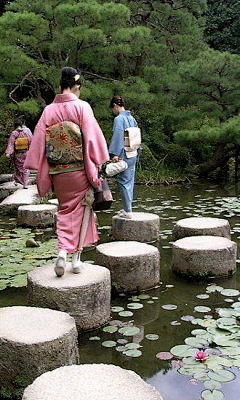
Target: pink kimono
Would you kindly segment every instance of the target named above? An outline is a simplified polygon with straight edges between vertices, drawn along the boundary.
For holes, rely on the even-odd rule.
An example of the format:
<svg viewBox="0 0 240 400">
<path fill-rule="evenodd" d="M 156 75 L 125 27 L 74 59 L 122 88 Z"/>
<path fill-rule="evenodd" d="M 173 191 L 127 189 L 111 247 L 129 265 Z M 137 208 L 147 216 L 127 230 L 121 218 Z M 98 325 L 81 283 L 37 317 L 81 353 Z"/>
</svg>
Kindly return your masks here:
<svg viewBox="0 0 240 400">
<path fill-rule="evenodd" d="M 13 161 L 14 165 L 14 181 L 23 185 L 23 186 L 27 186 L 28 185 L 29 177 L 29 172 L 24 166 L 25 158 L 26 160 L 27 151 L 21 152 L 15 151 L 14 144 L 16 139 L 20 137 L 27 137 L 30 145 L 32 138 L 33 137 L 29 135 L 28 132 L 21 128 L 22 129 L 17 129 L 12 132 L 9 139 L 7 148 L 5 152 L 6 154 L 10 155 Z"/>
<path fill-rule="evenodd" d="M 98 188 L 100 184 L 101 180 L 98 176 L 98 167 L 108 160 L 109 156 L 106 142 L 102 132 L 94 116 L 91 108 L 88 103 L 78 99 L 73 93 L 68 94 L 60 94 L 55 97 L 54 102 L 45 108 L 34 132 L 33 140 L 24 165 L 27 168 L 37 170 L 37 185 L 40 196 L 45 196 L 53 184 L 60 208 L 57 217 L 58 250 L 65 250 L 69 253 L 73 253 L 78 251 L 79 240 L 84 212 L 84 207 L 81 202 L 90 187 Z M 66 172 L 53 175 L 49 175 L 49 165 L 45 154 L 46 142 L 46 127 L 53 125 L 62 121 L 71 121 L 77 124 L 81 129 L 83 135 L 84 149 L 84 170 L 80 170 L 71 172 Z M 95 242 L 99 239 L 93 212 L 92 210 L 89 222 L 86 236 L 83 244 L 84 247 Z"/>
</svg>

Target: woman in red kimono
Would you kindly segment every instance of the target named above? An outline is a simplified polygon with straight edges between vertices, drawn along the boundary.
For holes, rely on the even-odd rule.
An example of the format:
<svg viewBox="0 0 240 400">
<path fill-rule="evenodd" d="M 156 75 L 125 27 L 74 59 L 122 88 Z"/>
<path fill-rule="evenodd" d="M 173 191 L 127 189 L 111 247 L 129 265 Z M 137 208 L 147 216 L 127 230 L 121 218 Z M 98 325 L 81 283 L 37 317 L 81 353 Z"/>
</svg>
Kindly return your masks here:
<svg viewBox="0 0 240 400">
<path fill-rule="evenodd" d="M 80 82 L 78 72 L 74 68 L 68 67 L 62 68 L 61 85 L 61 94 L 57 94 L 52 104 L 46 106 L 38 123 L 35 129 L 32 143 L 25 162 L 25 167 L 31 169 L 37 170 L 37 185 L 40 196 L 44 197 L 53 185 L 57 197 L 59 202 L 59 210 L 57 217 L 58 255 L 55 266 L 55 272 L 57 276 L 63 276 L 66 263 L 67 253 L 72 253 L 72 266 L 74 274 L 80 272 L 81 261 L 79 259 L 79 240 L 84 213 L 84 207 L 81 202 L 91 186 L 98 190 L 101 186 L 101 179 L 98 174 L 99 166 L 108 160 L 109 156 L 105 139 L 101 130 L 88 103 L 79 99 L 80 91 Z M 77 166 L 69 171 L 66 165 L 62 165 L 62 170 L 56 172 L 50 165 L 46 156 L 46 129 L 62 121 L 71 121 L 80 127 L 83 138 L 83 153 L 84 167 Z M 91 211 L 89 222 L 83 245 L 84 247 L 99 240 L 93 211 Z"/>
</svg>

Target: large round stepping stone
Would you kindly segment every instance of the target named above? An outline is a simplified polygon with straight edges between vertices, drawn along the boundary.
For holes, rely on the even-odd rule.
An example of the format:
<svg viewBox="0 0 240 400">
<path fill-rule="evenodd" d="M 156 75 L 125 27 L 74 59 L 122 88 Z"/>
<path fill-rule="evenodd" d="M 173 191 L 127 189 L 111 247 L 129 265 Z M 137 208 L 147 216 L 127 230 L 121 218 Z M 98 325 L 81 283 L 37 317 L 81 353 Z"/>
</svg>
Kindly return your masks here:
<svg viewBox="0 0 240 400">
<path fill-rule="evenodd" d="M 63 365 L 68 365 L 77 364 L 79 360 L 77 340 L 77 331 L 74 319 L 66 313 L 51 310 L 32 307 L 15 306 L 11 307 L 0 308 L 0 386 L 4 386 L 18 377 L 25 377 L 32 380 L 45 372 L 59 367 Z"/>
<path fill-rule="evenodd" d="M 54 225 L 55 221 L 55 215 L 59 208 L 55 205 L 45 204 L 40 204 L 38 205 L 31 205 L 21 206 L 18 208 L 18 212 L 17 221 L 18 225 L 30 226 L 31 227 L 40 226 L 44 227 L 47 226 Z"/>
<path fill-rule="evenodd" d="M 234 242 L 222 237 L 210 236 L 193 236 L 180 239 L 173 243 L 173 270 L 184 275 L 202 277 L 227 276 L 236 271 L 236 260 L 237 246 Z"/>
<path fill-rule="evenodd" d="M 142 380 L 135 372 L 127 370 L 117 366 L 104 364 L 85 364 L 85 365 L 62 367 L 50 372 L 45 373 L 38 378 L 29 386 L 25 389 L 22 400 L 64 400 L 68 399 L 75 400 L 161 400 L 163 399 L 156 389 Z"/>
<path fill-rule="evenodd" d="M 134 212 L 131 219 L 122 218 L 117 215 L 112 218 L 112 223 L 113 235 L 115 239 L 120 240 L 134 240 L 142 242 L 149 242 L 159 240 L 160 219 L 158 215 L 150 213 L 138 212 Z"/>
<path fill-rule="evenodd" d="M 118 241 L 109 243 L 101 244 L 96 247 L 96 262 L 106 267 L 111 271 L 112 285 L 119 291 L 133 291 L 147 289 L 155 287 L 159 283 L 160 275 L 160 257 L 158 249 L 155 247 L 147 244 L 134 241 L 123 242 Z"/>
<path fill-rule="evenodd" d="M 185 237 L 194 236 L 206 235 L 224 237 L 228 239 L 232 238 L 231 237 L 230 232 L 230 225 L 228 221 L 224 219 L 217 218 L 203 217 L 193 217 L 189 218 L 186 218 L 178 221 L 173 229 L 173 235 L 174 241 Z"/>
<path fill-rule="evenodd" d="M 111 283 L 109 269 L 96 265 L 83 263 L 81 273 L 77 274 L 72 273 L 71 268 L 71 264 L 67 263 L 65 274 L 61 277 L 56 276 L 54 270 L 54 265 L 48 265 L 43 267 L 39 267 L 28 273 L 28 297 L 30 305 L 49 308 L 67 312 L 74 317 L 78 330 L 90 330 L 100 327 L 110 320 Z"/>
</svg>

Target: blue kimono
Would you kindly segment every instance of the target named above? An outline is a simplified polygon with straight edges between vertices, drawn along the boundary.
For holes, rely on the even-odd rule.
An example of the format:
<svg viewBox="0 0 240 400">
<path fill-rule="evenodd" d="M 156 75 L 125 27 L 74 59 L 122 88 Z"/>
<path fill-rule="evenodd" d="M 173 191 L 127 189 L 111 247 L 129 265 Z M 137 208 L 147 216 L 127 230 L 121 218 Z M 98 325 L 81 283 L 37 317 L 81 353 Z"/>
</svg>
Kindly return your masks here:
<svg viewBox="0 0 240 400">
<path fill-rule="evenodd" d="M 123 207 L 126 212 L 132 212 L 132 206 L 134 185 L 135 173 L 135 168 L 137 157 L 126 158 L 126 153 L 124 149 L 124 132 L 127 128 L 132 127 L 137 127 L 137 122 L 131 115 L 130 111 L 123 110 L 114 120 L 113 133 L 109 149 L 109 153 L 112 155 L 115 155 L 122 158 L 126 161 L 128 165 L 128 169 L 122 172 L 117 175 L 117 180 L 123 203 Z"/>
</svg>

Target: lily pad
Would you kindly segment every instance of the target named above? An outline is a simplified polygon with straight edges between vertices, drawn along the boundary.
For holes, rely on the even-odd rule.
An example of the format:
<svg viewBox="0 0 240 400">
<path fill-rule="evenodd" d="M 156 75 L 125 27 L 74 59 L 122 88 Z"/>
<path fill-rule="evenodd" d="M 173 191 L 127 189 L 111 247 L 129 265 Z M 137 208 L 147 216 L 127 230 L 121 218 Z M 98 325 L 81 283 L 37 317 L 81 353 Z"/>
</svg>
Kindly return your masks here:
<svg viewBox="0 0 240 400">
<path fill-rule="evenodd" d="M 198 306 L 194 307 L 194 310 L 197 312 L 204 312 L 202 313 L 210 312 L 211 310 L 211 308 L 204 306 Z"/>
<path fill-rule="evenodd" d="M 159 335 L 155 334 L 148 334 L 144 337 L 149 340 L 154 341 L 159 339 Z"/>
<path fill-rule="evenodd" d="M 131 350 L 124 351 L 124 355 L 128 356 L 129 357 L 140 357 L 142 354 L 143 353 L 139 350 L 135 349 Z"/>
<path fill-rule="evenodd" d="M 221 384 L 220 382 L 212 380 L 213 379 L 210 379 L 208 380 L 203 383 L 206 388 L 210 390 L 219 389 L 220 389 L 222 385 Z"/>
<path fill-rule="evenodd" d="M 128 343 L 124 346 L 129 350 L 138 349 L 141 347 L 143 347 L 138 343 Z"/>
<path fill-rule="evenodd" d="M 118 313 L 125 310 L 123 309 L 125 308 L 118 306 L 113 306 L 112 308 L 111 306 L 111 311 L 114 312 Z"/>
<path fill-rule="evenodd" d="M 90 337 L 89 340 L 92 341 L 97 341 L 101 340 L 99 336 L 92 336 L 94 337 Z"/>
<path fill-rule="evenodd" d="M 210 379 L 220 382 L 229 382 L 235 379 L 235 374 L 230 371 L 224 369 L 217 371 L 214 372 L 210 370 L 208 374 Z"/>
<path fill-rule="evenodd" d="M 133 312 L 129 311 L 122 311 L 118 313 L 119 316 L 124 317 L 129 317 L 133 316 Z"/>
<path fill-rule="evenodd" d="M 221 391 L 217 390 L 209 391 L 211 390 L 204 390 L 201 394 L 201 398 L 204 400 L 224 400 L 224 395 Z"/>
<path fill-rule="evenodd" d="M 189 345 L 197 348 L 201 348 L 206 346 L 208 345 L 208 341 L 200 337 L 189 337 L 185 339 L 186 346 L 187 345 Z"/>
<path fill-rule="evenodd" d="M 208 299 L 210 296 L 207 294 L 200 294 L 195 296 L 198 298 L 204 300 L 204 299 Z"/>
<path fill-rule="evenodd" d="M 133 336 L 137 335 L 140 331 L 141 330 L 137 327 L 124 327 L 119 329 L 119 333 L 123 334 L 125 336 Z"/>
<path fill-rule="evenodd" d="M 159 352 L 157 355 L 156 353 L 156 357 L 161 360 L 169 360 L 173 358 L 173 355 L 169 352 Z"/>
<path fill-rule="evenodd" d="M 191 346 L 185 345 L 176 345 L 178 346 L 174 346 L 170 351 L 174 356 L 181 357 L 193 356 L 196 352 L 199 349 L 195 348 L 191 348 Z"/>
<path fill-rule="evenodd" d="M 240 292 L 238 291 L 240 290 L 230 289 L 222 289 L 220 293 L 224 296 L 238 296 Z"/>
<path fill-rule="evenodd" d="M 102 332 L 110 333 L 114 333 L 119 330 L 118 329 L 116 326 L 107 326 L 102 329 L 104 331 Z"/>
<path fill-rule="evenodd" d="M 209 379 L 208 374 L 204 371 L 198 371 L 193 374 L 193 378 L 199 381 L 207 381 Z"/>
<path fill-rule="evenodd" d="M 204 335 L 206 334 L 206 330 L 202 329 L 195 329 L 191 331 L 191 334 L 195 336 Z"/>
<path fill-rule="evenodd" d="M 129 303 L 128 305 L 127 303 L 127 308 L 131 309 L 135 309 L 135 310 L 143 308 L 143 305 L 140 303 Z"/>
<path fill-rule="evenodd" d="M 102 342 L 102 344 L 103 347 L 111 348 L 116 346 L 118 344 L 114 341 L 106 341 Z"/>
<path fill-rule="evenodd" d="M 208 294 L 209 293 L 212 293 L 218 291 L 216 292 L 221 292 L 219 291 L 223 290 L 223 287 L 215 285 L 210 285 L 212 286 L 208 286 L 206 290 Z"/>
<path fill-rule="evenodd" d="M 141 294 L 137 297 L 142 300 L 146 300 L 150 298 L 150 296 L 146 294 Z"/>
<path fill-rule="evenodd" d="M 167 305 L 163 305 L 162 308 L 166 310 L 173 310 L 177 309 L 177 306 L 172 304 L 165 304 Z"/>
</svg>

